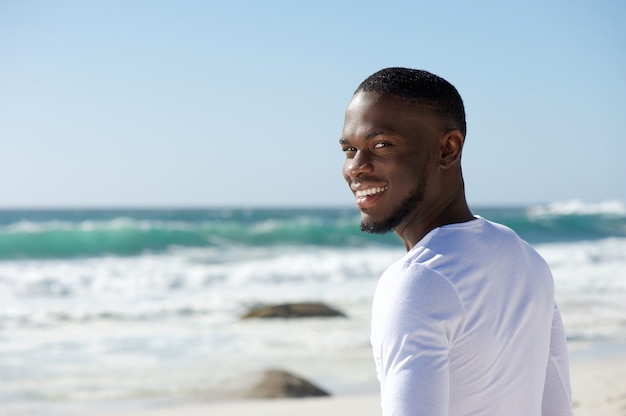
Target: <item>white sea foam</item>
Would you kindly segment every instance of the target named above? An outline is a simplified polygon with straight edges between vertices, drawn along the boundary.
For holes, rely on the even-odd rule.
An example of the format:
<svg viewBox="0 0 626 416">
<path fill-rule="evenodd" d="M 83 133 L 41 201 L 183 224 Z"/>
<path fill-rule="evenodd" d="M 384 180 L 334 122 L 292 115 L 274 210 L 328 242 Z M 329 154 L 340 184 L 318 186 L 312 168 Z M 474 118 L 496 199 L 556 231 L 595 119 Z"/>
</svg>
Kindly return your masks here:
<svg viewBox="0 0 626 416">
<path fill-rule="evenodd" d="M 534 216 L 572 215 L 605 215 L 626 216 L 626 203 L 617 200 L 594 203 L 588 203 L 578 200 L 555 202 L 546 205 L 534 206 L 528 209 L 529 215 Z"/>
<path fill-rule="evenodd" d="M 550 265 L 555 279 L 556 294 L 569 337 L 576 339 L 610 339 L 614 338 L 626 340 L 626 268 L 626 238 L 610 238 L 601 240 L 539 245 L 538 250 Z"/>
<path fill-rule="evenodd" d="M 198 224 L 190 222 L 140 219 L 135 219 L 127 217 L 118 217 L 113 219 L 103 220 L 85 220 L 78 222 L 71 221 L 53 220 L 39 222 L 35 221 L 23 220 L 0 227 L 0 231 L 10 233 L 38 233 L 50 231 L 79 231 L 88 232 L 96 230 L 110 230 L 135 229 L 144 231 L 154 229 L 162 229 L 188 231 L 193 231 L 203 227 L 210 227 L 212 223 L 208 222 Z"/>
</svg>

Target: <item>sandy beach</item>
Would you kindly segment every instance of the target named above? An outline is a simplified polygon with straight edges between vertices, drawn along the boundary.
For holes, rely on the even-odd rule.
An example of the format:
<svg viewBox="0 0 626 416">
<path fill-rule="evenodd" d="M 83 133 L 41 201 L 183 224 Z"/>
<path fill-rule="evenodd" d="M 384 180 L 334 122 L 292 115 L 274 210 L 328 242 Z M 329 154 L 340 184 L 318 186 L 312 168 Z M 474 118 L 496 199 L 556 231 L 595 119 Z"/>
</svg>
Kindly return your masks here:
<svg viewBox="0 0 626 416">
<path fill-rule="evenodd" d="M 338 396 L 325 398 L 253 400 L 226 402 L 213 402 L 178 405 L 118 413 L 105 413 L 101 416 L 192 416 L 209 415 L 232 416 L 284 416 L 297 414 L 299 416 L 357 414 L 363 416 L 373 416 L 380 415 L 378 395 L 374 394 L 364 395 Z M 571 366 L 572 385 L 575 416 L 626 416 L 626 355 L 609 358 L 585 358 L 572 361 Z"/>
<path fill-rule="evenodd" d="M 574 416 L 626 416 L 626 354 L 610 359 L 588 359 L 571 362 L 571 373 L 574 410 Z"/>
</svg>

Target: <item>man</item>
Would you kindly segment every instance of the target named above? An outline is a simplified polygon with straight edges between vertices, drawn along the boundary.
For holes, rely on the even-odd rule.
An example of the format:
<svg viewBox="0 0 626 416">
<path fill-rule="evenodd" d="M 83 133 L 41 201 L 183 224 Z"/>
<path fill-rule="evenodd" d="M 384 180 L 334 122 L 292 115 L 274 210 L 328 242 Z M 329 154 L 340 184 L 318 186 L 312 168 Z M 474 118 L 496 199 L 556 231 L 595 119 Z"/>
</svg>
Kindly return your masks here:
<svg viewBox="0 0 626 416">
<path fill-rule="evenodd" d="M 466 202 L 461 165 L 461 156 L 466 130 L 464 105 L 456 89 L 444 79 L 425 71 L 400 68 L 388 68 L 371 75 L 357 89 L 347 108 L 340 144 L 346 157 L 343 175 L 354 195 L 361 214 L 361 228 L 364 232 L 383 233 L 393 230 L 404 243 L 408 253 L 387 269 L 380 279 L 373 301 L 371 339 L 381 390 L 383 415 L 496 415 L 500 416 L 571 415 L 571 399 L 566 341 L 563 326 L 554 299 L 554 286 L 550 271 L 544 260 L 510 229 L 472 214 Z"/>
</svg>

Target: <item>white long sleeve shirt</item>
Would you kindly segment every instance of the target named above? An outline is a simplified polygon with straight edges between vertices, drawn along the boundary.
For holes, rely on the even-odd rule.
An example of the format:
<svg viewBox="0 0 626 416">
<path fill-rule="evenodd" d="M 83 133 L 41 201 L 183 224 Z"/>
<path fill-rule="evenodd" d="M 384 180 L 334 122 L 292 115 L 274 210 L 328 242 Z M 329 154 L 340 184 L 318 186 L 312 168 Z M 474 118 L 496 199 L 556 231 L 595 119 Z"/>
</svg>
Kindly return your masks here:
<svg viewBox="0 0 626 416">
<path fill-rule="evenodd" d="M 554 299 L 553 279 L 545 261 L 510 229 L 478 217 L 472 221 L 444 226 L 433 230 L 382 275 L 374 296 L 371 341 L 381 389 L 383 416 L 495 415 L 515 416 L 572 415 L 567 350 L 563 326 Z"/>
</svg>

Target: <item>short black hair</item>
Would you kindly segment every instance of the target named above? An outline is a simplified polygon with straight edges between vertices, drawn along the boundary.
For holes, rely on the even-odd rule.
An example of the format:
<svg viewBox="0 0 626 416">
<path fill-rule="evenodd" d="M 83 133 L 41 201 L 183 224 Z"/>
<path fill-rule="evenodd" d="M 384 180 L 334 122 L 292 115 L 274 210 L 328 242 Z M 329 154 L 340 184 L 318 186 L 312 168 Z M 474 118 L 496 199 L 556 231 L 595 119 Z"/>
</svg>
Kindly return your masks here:
<svg viewBox="0 0 626 416">
<path fill-rule="evenodd" d="M 446 127 L 460 130 L 465 137 L 466 133 L 466 123 L 464 106 L 461 96 L 453 85 L 444 79 L 427 71 L 423 70 L 395 67 L 379 70 L 371 75 L 361 83 L 355 92 L 373 92 L 391 95 L 414 102 L 431 114 L 440 118 L 450 125 Z"/>
</svg>

